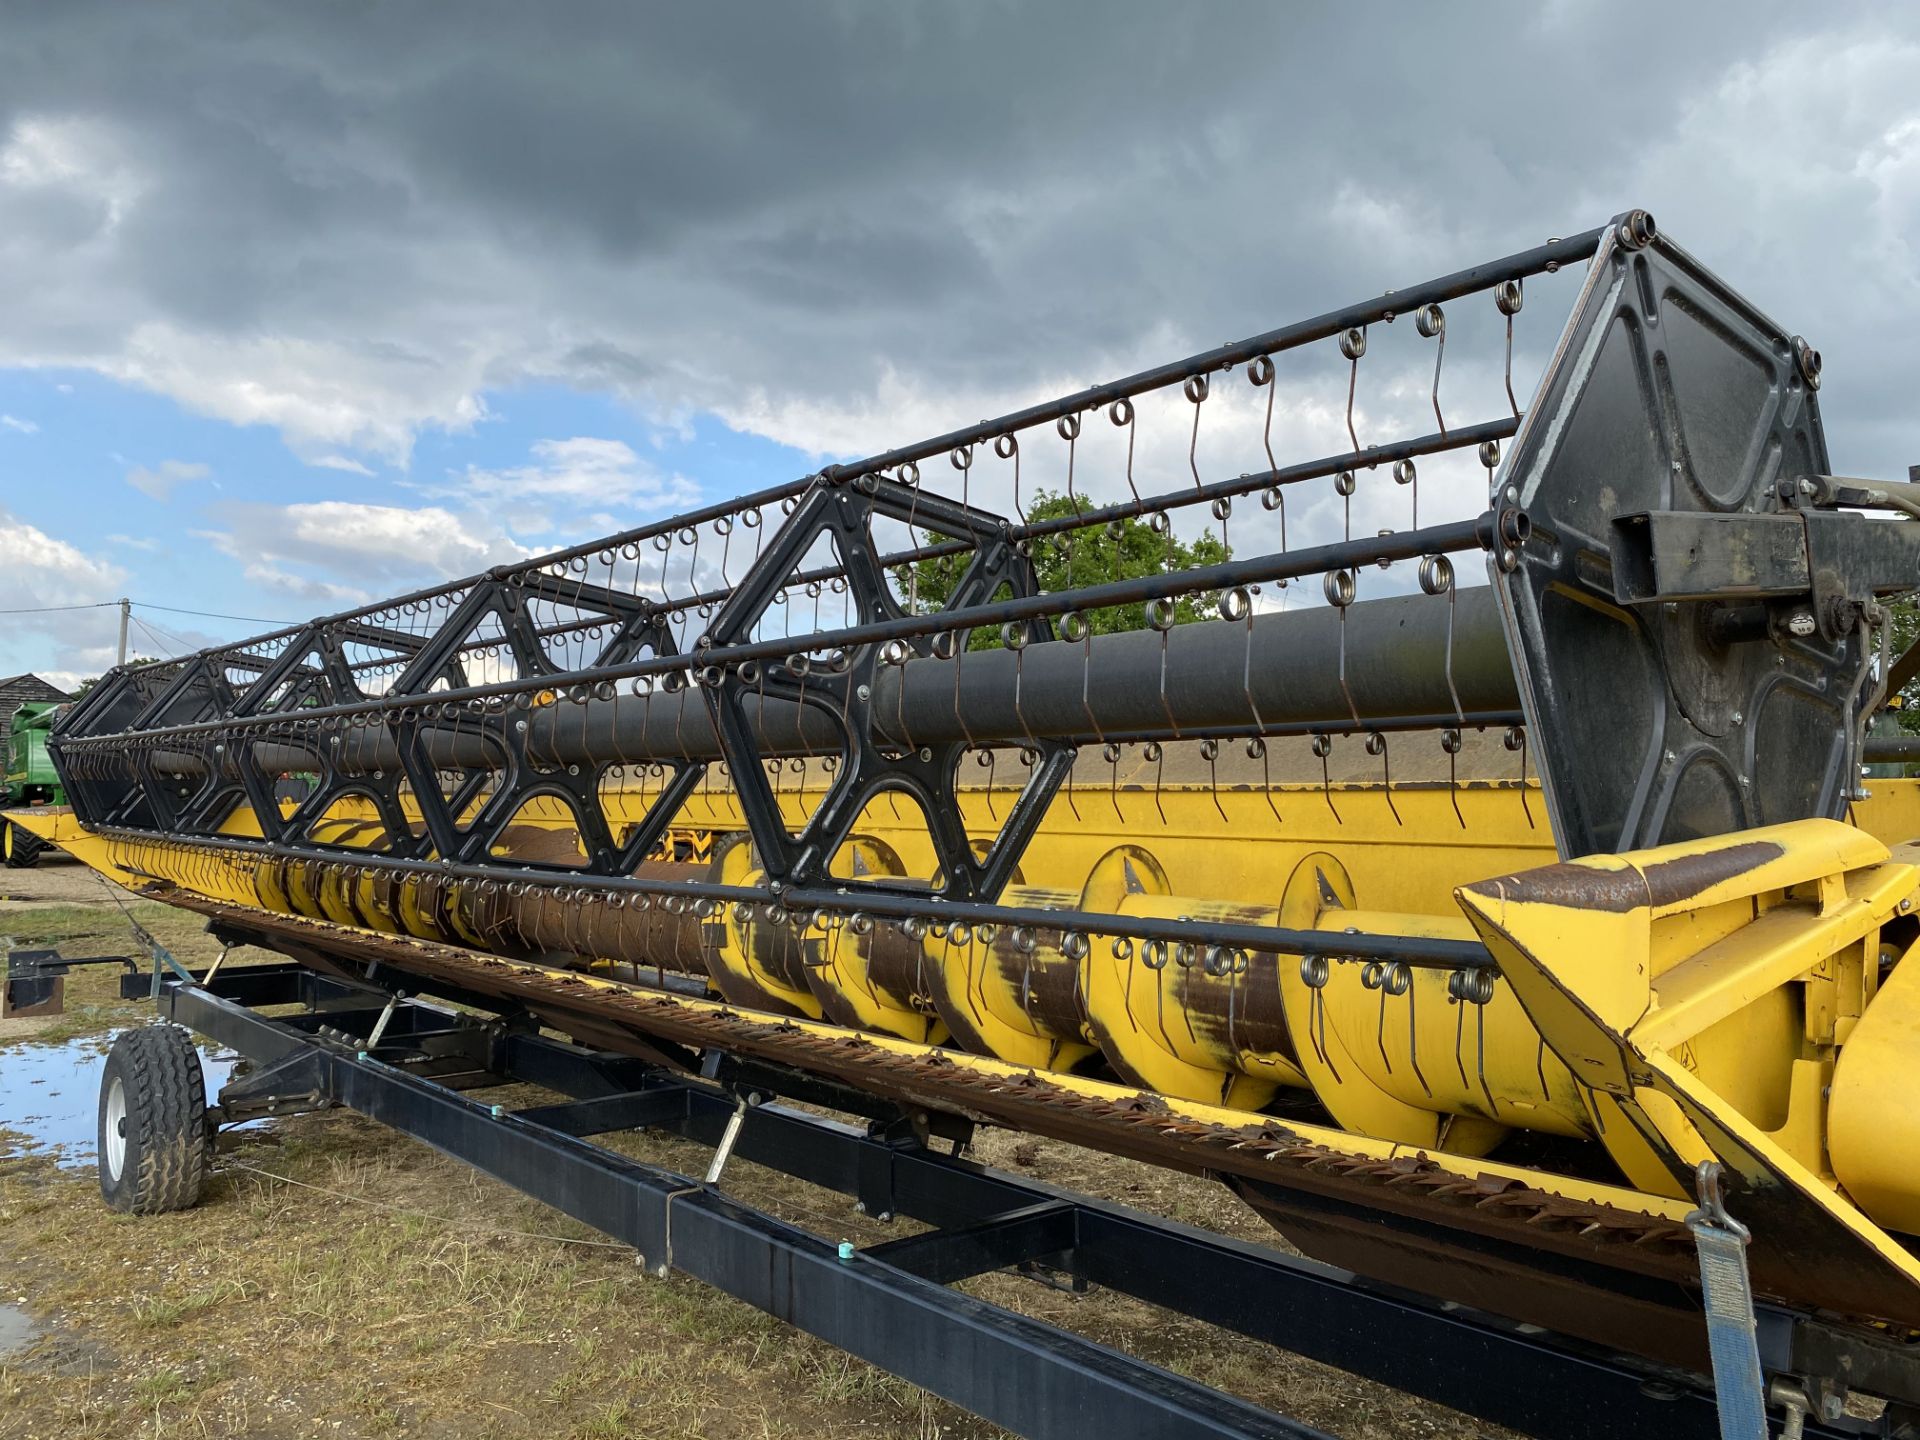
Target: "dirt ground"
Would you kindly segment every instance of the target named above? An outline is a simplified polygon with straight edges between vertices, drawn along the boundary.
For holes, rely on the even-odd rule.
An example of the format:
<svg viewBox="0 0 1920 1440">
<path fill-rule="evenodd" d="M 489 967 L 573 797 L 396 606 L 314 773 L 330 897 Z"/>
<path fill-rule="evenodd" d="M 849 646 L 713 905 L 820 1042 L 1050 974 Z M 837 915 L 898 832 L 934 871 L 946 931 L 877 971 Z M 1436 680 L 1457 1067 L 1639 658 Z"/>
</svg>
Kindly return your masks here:
<svg viewBox="0 0 1920 1440">
<path fill-rule="evenodd" d="M 23 870 L 0 867 L 0 934 L 7 933 L 4 917 L 7 911 L 56 905 L 102 905 L 110 903 L 110 896 L 131 900 L 130 894 L 90 869 L 58 854 L 50 854 L 32 869 Z"/>
<path fill-rule="evenodd" d="M 19 1047 L 78 1042 L 145 1019 L 146 1007 L 118 1001 L 115 974 L 103 966 L 69 978 L 66 1016 L 0 1024 L 0 1321 L 9 1307 L 35 1330 L 13 1350 L 0 1323 L 0 1440 L 106 1437 L 459 1437 L 464 1440 L 648 1437 L 653 1440 L 779 1440 L 783 1437 L 984 1440 L 998 1430 L 684 1276 L 653 1279 L 628 1250 L 412 1141 L 347 1112 L 297 1117 L 231 1136 L 202 1204 L 188 1213 L 140 1220 L 102 1206 L 91 1171 L 61 1170 L 5 1133 L 26 1100 L 6 1076 Z M 1352 1440 L 1501 1434 L 1463 1416 L 1105 1291 L 1075 1298 L 1004 1273 L 967 1283 L 970 1291 L 1139 1355 Z M 983 1135 L 976 1151 L 984 1161 L 1258 1242 L 1276 1238 L 1220 1187 L 1070 1147 L 997 1132 Z M 132 942 L 116 897 L 80 866 L 51 856 L 33 871 L 0 871 L 0 944 L 61 945 L 74 955 L 126 950 Z M 828 1237 L 869 1243 L 902 1233 L 853 1213 L 846 1199 L 737 1161 L 724 1182 L 730 1193 Z M 194 916 L 120 893 L 118 900 L 183 961 L 204 964 L 214 951 Z M 623 1136 L 618 1147 L 655 1164 L 697 1173 L 708 1153 L 676 1138 Z"/>
</svg>

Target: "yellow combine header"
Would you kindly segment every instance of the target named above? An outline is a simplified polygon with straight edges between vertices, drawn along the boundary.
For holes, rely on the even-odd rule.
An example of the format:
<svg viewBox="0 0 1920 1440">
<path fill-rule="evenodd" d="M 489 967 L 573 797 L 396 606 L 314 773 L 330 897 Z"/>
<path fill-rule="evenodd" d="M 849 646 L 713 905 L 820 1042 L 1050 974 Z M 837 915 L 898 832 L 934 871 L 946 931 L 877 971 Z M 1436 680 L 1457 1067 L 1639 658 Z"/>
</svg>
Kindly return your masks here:
<svg viewBox="0 0 1920 1440">
<path fill-rule="evenodd" d="M 1766 1374 L 1777 1417 L 1830 1414 L 1847 1388 L 1920 1404 L 1906 1341 L 1920 1330 L 1920 1136 L 1902 1097 L 1920 1070 L 1920 788 L 1864 776 L 1868 725 L 1908 670 L 1891 651 L 1891 603 L 1920 583 L 1915 487 L 1830 476 L 1817 402 L 1820 361 L 1632 212 L 1594 231 L 903 449 L 526 564 L 199 655 L 114 673 L 66 716 L 52 743 L 74 810 L 9 817 L 105 873 L 342 984 L 436 992 L 665 1070 L 805 1077 L 900 1114 L 919 1140 L 978 1122 L 1008 1126 L 1224 1181 L 1303 1252 L 1363 1276 L 1687 1374 Z M 1082 571 L 1102 535 L 1173 544 L 1182 524 L 1231 538 L 1218 562 Z M 1529 408 L 1512 399 L 1517 326 L 1555 286 L 1578 291 Z M 1320 367 L 1344 401 L 1344 449 L 1282 461 Z M 1027 513 L 1057 471 L 1071 504 Z M 1182 463 L 1154 479 L 1159 436 L 1171 433 Z"/>
</svg>

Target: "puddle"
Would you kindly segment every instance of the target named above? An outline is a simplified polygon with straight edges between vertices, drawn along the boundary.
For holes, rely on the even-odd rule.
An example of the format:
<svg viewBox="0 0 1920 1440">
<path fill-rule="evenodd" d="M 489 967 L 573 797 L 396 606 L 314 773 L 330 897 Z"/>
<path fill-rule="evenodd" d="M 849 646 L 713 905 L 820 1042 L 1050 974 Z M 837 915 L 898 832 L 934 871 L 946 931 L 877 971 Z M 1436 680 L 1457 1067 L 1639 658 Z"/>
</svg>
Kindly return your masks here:
<svg viewBox="0 0 1920 1440">
<path fill-rule="evenodd" d="M 59 1044 L 19 1043 L 0 1047 L 0 1129 L 25 1135 L 25 1144 L 0 1138 L 0 1158 L 26 1153 L 51 1155 L 63 1169 L 91 1169 L 95 1161 L 99 1080 L 112 1037 L 95 1035 Z M 210 1101 L 225 1082 L 240 1056 L 200 1046 L 201 1067 Z M 0 1351 L 5 1351 L 6 1319 L 0 1312 Z"/>
<path fill-rule="evenodd" d="M 13 1305 L 0 1304 L 0 1359 L 5 1359 L 26 1349 L 38 1335 L 38 1328 L 26 1313 Z"/>
</svg>

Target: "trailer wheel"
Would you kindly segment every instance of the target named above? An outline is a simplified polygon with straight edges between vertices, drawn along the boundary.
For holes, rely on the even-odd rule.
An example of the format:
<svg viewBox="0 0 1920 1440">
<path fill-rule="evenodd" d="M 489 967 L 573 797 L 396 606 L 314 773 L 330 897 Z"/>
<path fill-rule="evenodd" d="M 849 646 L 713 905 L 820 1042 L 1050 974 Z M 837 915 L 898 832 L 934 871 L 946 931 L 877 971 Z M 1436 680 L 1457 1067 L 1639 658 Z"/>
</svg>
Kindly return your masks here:
<svg viewBox="0 0 1920 1440">
<path fill-rule="evenodd" d="M 22 828 L 10 822 L 0 821 L 0 857 L 8 868 L 30 868 L 36 863 L 45 846 L 38 838 Z"/>
<path fill-rule="evenodd" d="M 143 1215 L 186 1209 L 197 1203 L 204 1185 L 211 1151 L 203 1077 L 197 1052 L 188 1031 L 175 1025 L 160 1024 L 123 1032 L 114 1040 L 103 1069 L 98 1126 L 98 1174 L 103 1199 L 114 1210 Z"/>
</svg>

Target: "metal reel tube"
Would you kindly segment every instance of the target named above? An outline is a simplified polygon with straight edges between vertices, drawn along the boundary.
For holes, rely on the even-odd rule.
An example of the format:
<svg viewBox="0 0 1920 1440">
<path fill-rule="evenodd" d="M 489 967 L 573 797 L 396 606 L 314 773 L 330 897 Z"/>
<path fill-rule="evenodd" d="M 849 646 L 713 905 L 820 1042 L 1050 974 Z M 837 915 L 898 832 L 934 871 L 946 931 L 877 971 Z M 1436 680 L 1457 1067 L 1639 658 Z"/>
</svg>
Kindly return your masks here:
<svg viewBox="0 0 1920 1440">
<path fill-rule="evenodd" d="M 877 671 L 869 710 L 876 739 L 904 744 L 1021 744 L 1033 735 L 1145 734 L 1261 724 L 1282 727 L 1344 721 L 1351 711 L 1335 664 L 1341 643 L 1336 612 L 1319 609 L 1175 626 L 1163 635 L 1145 630 L 969 653 L 958 659 L 919 658 Z M 1492 592 L 1480 587 L 1458 592 L 1450 686 L 1446 660 L 1448 607 L 1423 596 L 1363 600 L 1346 608 L 1346 682 L 1362 712 L 1371 719 L 1455 713 L 1455 693 L 1468 712 L 1512 712 L 1519 698 Z M 723 754 L 705 699 L 695 690 L 536 704 L 526 714 L 528 756 L 546 766 L 718 758 Z M 748 695 L 742 706 L 766 756 L 833 754 L 842 746 L 838 728 L 818 710 L 773 696 Z M 429 730 L 424 741 L 434 764 L 449 769 L 497 769 L 503 755 L 473 722 Z M 330 759 L 344 773 L 392 772 L 400 766 L 399 750 L 384 727 L 346 730 Z M 254 747 L 255 764 L 268 771 L 300 772 L 318 768 L 313 748 L 268 739 Z M 163 746 L 153 752 L 155 766 L 167 774 L 204 777 L 208 760 L 197 752 Z M 1167 661 L 1164 692 L 1142 680 L 1160 672 L 1163 642 Z"/>
</svg>

